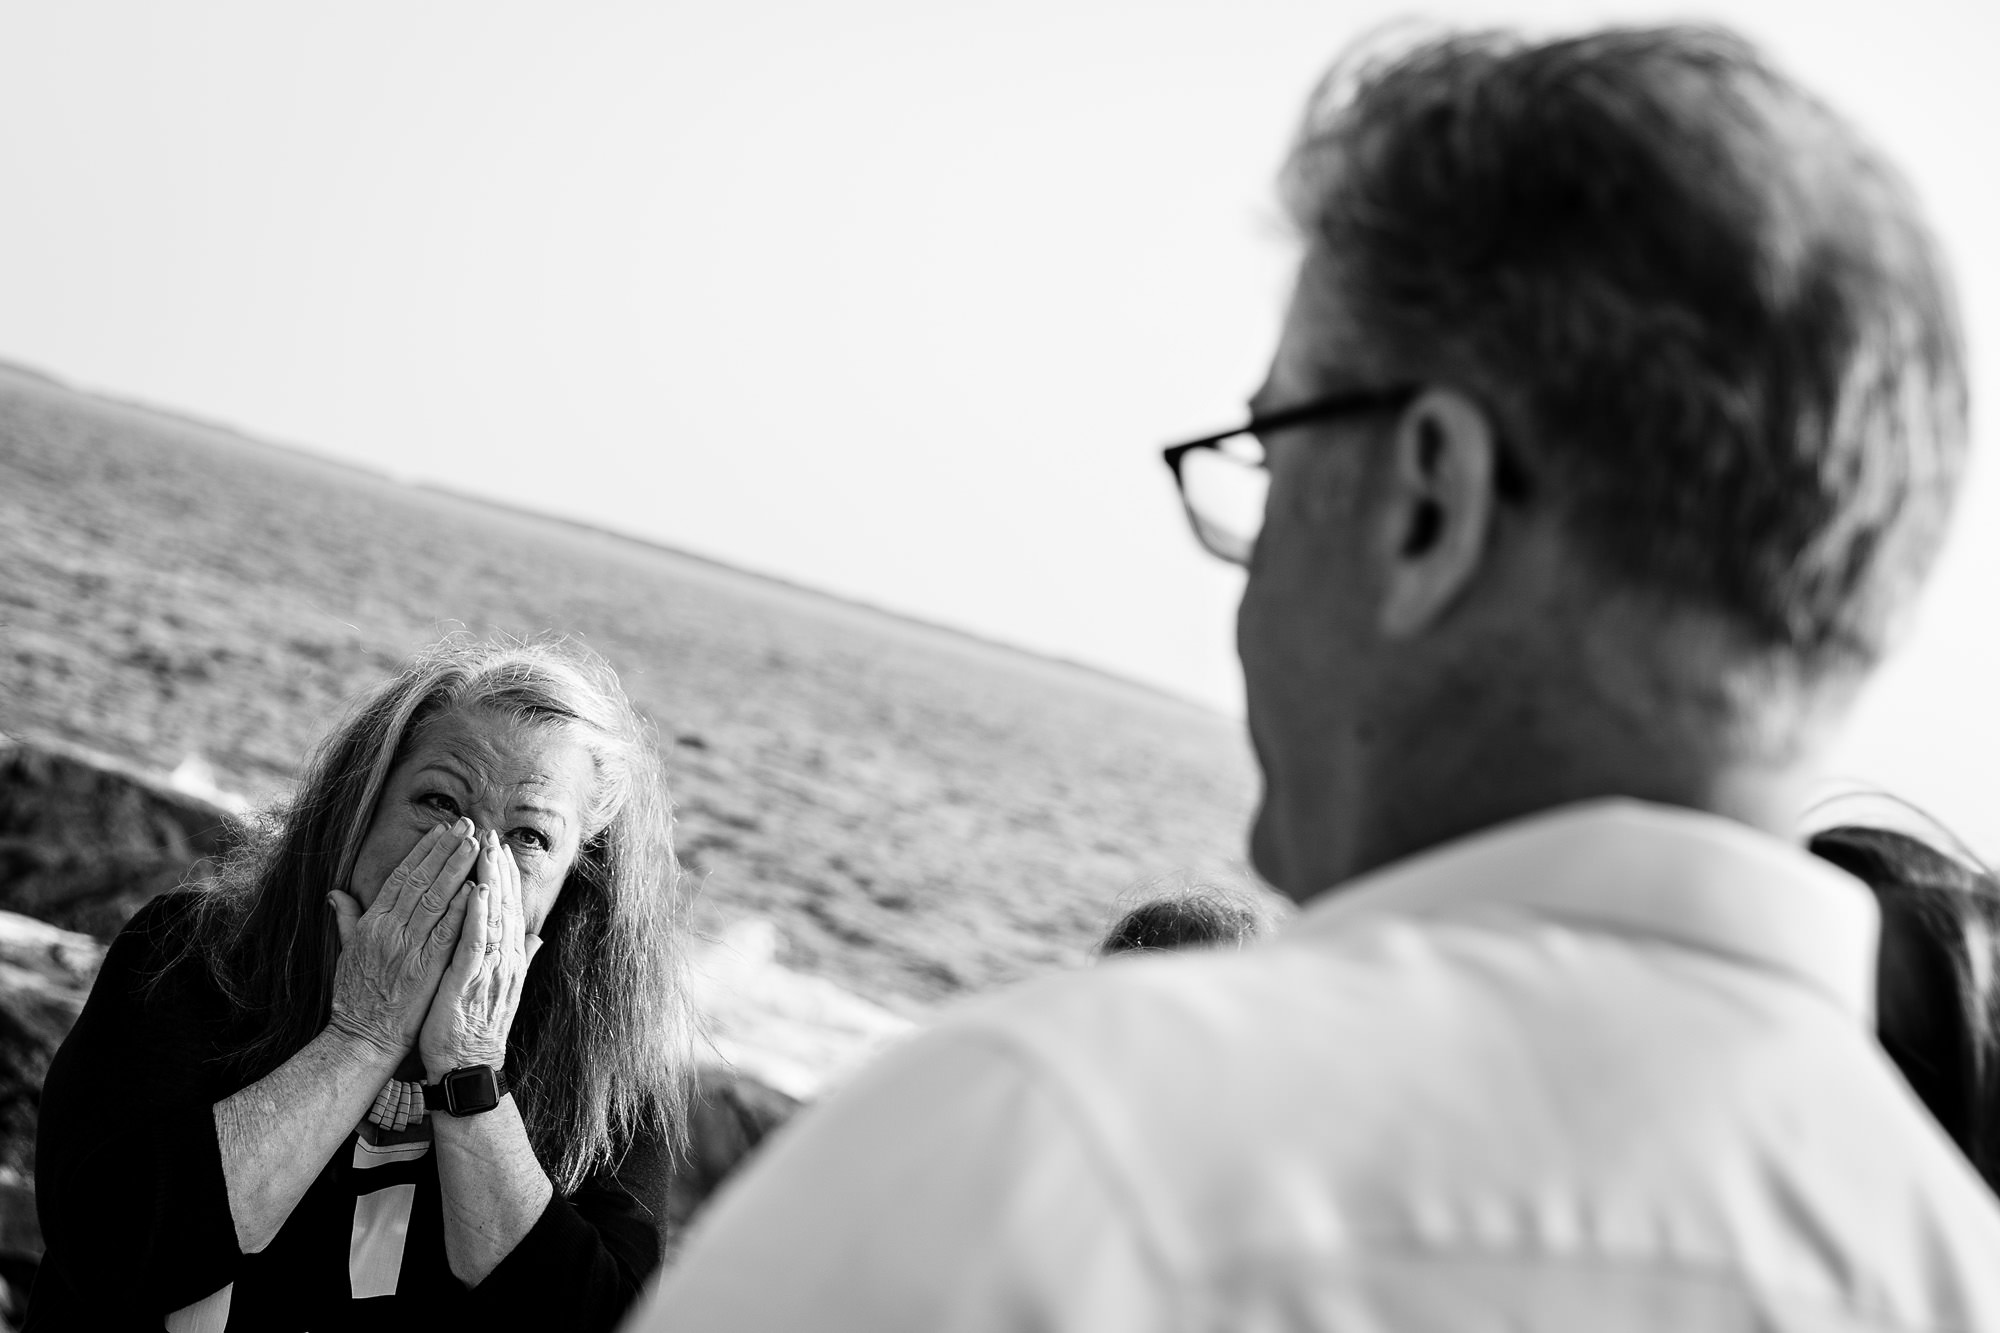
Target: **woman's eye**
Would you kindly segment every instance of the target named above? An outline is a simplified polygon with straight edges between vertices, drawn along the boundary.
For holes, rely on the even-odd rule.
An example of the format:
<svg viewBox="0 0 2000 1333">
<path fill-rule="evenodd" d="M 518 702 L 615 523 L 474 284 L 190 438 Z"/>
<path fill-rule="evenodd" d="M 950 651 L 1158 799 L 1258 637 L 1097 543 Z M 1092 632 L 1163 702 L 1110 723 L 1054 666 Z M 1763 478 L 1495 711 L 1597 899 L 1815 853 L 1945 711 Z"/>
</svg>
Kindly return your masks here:
<svg viewBox="0 0 2000 1333">
<path fill-rule="evenodd" d="M 547 836 L 538 830 L 530 828 L 521 828 L 513 831 L 513 837 L 525 845 L 539 851 L 549 851 L 551 844 Z"/>
<path fill-rule="evenodd" d="M 439 792 L 431 792 L 419 796 L 418 802 L 455 818 L 461 813 L 457 802 L 449 795 Z"/>
</svg>

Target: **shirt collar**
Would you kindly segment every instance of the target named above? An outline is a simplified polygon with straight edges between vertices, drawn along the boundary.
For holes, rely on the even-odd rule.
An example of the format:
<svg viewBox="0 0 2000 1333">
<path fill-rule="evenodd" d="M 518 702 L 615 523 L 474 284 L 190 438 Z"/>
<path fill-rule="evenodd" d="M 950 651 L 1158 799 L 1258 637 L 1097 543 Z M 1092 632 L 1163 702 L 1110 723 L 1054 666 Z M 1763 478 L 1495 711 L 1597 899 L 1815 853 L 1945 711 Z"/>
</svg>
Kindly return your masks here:
<svg viewBox="0 0 2000 1333">
<path fill-rule="evenodd" d="M 1647 936 L 1730 957 L 1781 974 L 1817 990 L 1872 1030 L 1879 915 L 1872 895 L 1863 883 L 1793 845 L 1717 815 L 1623 799 L 1589 801 L 1517 820 L 1401 860 L 1328 891 L 1307 906 L 1286 934 L 1300 939 L 1333 932 L 1367 916 L 1458 916 L 1483 909 L 1510 908 L 1613 932 Z"/>
</svg>

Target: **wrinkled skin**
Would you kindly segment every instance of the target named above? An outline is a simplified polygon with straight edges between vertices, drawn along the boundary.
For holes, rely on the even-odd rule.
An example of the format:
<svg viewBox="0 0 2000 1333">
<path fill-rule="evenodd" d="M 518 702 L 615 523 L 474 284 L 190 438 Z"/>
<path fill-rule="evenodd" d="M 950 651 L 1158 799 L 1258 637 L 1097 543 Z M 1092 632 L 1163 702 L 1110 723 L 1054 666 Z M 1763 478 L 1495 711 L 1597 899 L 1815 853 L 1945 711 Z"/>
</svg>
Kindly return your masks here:
<svg viewBox="0 0 2000 1333">
<path fill-rule="evenodd" d="M 558 726 L 525 724 L 491 710 L 462 710 L 432 720 L 387 778 L 345 893 L 334 895 L 342 936 L 342 971 L 359 1006 L 357 1025 L 406 1051 L 414 1043 L 431 1078 L 469 1064 L 500 1065 L 529 962 L 539 947 L 539 934 L 577 857 L 597 776 L 590 751 L 581 740 Z M 413 1021 L 411 997 L 429 982 Z"/>
</svg>

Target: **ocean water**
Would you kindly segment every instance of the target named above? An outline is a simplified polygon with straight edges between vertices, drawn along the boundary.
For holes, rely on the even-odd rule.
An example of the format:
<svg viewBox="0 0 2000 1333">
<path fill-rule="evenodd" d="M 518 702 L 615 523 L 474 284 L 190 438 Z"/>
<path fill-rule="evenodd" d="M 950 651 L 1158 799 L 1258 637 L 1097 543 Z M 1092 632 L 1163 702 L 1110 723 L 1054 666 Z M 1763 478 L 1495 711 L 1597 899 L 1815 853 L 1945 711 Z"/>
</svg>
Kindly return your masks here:
<svg viewBox="0 0 2000 1333">
<path fill-rule="evenodd" d="M 406 653 L 446 631 L 574 634 L 607 656 L 659 730 L 677 809 L 677 842 L 704 929 L 756 914 L 779 924 L 782 961 L 902 1010 L 1081 961 L 1123 898 L 1173 876 L 1236 877 L 1254 782 L 1238 724 L 1199 707 L 1076 667 L 1031 656 L 624 538 L 413 486 L 0 368 L 0 733 L 73 740 L 168 772 L 183 765 L 257 801 L 281 792 L 305 752 L 356 693 L 383 678 Z"/>
</svg>

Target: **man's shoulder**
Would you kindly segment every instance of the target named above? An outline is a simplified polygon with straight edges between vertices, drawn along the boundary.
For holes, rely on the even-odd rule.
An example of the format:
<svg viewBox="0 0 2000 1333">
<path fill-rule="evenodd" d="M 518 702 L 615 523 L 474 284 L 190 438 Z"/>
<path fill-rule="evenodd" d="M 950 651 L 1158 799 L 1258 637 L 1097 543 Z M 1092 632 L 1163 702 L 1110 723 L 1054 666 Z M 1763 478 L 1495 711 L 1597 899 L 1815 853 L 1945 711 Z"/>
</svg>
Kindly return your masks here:
<svg viewBox="0 0 2000 1333">
<path fill-rule="evenodd" d="M 1381 1134 L 1411 1131 L 1410 1114 L 1425 1101 L 1451 1101 L 1478 1084 L 1479 1039 L 1438 1008 L 1470 1012 L 1488 1006 L 1457 994 L 1457 979 L 1424 938 L 1389 939 L 1371 926 L 1338 941 L 1274 941 L 1245 950 L 1120 957 L 1082 973 L 1046 978 L 967 1006 L 914 1045 L 907 1058 L 918 1063 L 942 1050 L 979 1051 L 992 1086 L 1016 1085 L 1059 1106 L 1076 1133 L 1101 1147 L 1113 1171 L 1149 1181 L 1142 1190 L 1201 1194 L 1211 1171 L 1227 1186 L 1250 1155 L 1284 1156 L 1307 1144 L 1323 1165 L 1334 1165 L 1346 1144 L 1354 1150 L 1334 1174 L 1380 1161 Z"/>
<path fill-rule="evenodd" d="M 1057 1105 L 1149 1226 L 1210 1267 L 1306 1270 L 1345 1256 L 1464 1257 L 1546 1273 L 1605 1262 L 1661 1273 L 1696 1259 L 1723 1280 L 1767 1295 L 1781 1285 L 1812 1307 L 1856 1313 L 1877 1298 L 1905 1313 L 1957 1298 L 1923 1288 L 1926 1274 L 1983 1287 L 2000 1315 L 2000 1287 L 1962 1271 L 1964 1254 L 2000 1240 L 2000 1213 L 1858 1024 L 1831 1004 L 1684 950 L 1546 923 L 1380 920 L 1309 941 L 1287 940 L 1234 954 L 1136 960 L 1040 983 L 965 1012 L 934 1035 L 939 1042 L 983 1045 Z"/>
<path fill-rule="evenodd" d="M 1466 919 L 1369 918 L 1306 938 L 1286 937 L 1241 951 L 1119 958 L 1086 972 L 1044 979 L 971 1005 L 937 1026 L 928 1043 L 986 1046 L 1028 1080 L 1058 1089 L 1071 1106 L 1117 1120 L 1122 1135 L 1155 1123 L 1166 1136 L 1234 1120 L 1268 1139 L 1296 1134 L 1337 1157 L 1354 1144 L 1351 1169 L 1363 1175 L 1382 1169 L 1396 1143 L 1436 1162 L 1443 1138 L 1469 1170 L 1498 1153 L 1519 1160 L 1531 1145 L 1545 1163 L 1569 1154 L 1599 1161 L 1650 1116 L 1673 1126 L 1689 1152 L 1742 1132 L 1749 1108 L 1770 1105 L 1778 1116 L 1831 1088 L 1900 1117 L 1906 1097 L 1866 1031 L 1812 993 L 1753 969 L 1660 942 L 1538 919 L 1499 915 Z"/>
<path fill-rule="evenodd" d="M 1265 946 L 1250 950 L 1119 956 L 1084 971 L 1042 978 L 966 1005 L 937 1025 L 937 1040 L 981 1043 L 1006 1052 L 1017 1063 L 1052 1078 L 1102 1081 L 1135 1076 L 1148 1069 L 1251 1061 L 1292 1048 L 1306 1036 L 1296 1021 L 1297 1004 L 1321 981 L 1295 948 Z"/>
<path fill-rule="evenodd" d="M 1655 943 L 1519 920 L 1419 921 L 1379 918 L 1308 938 L 1288 937 L 1240 952 L 1119 960 L 971 1004 L 889 1056 L 786 1131 L 719 1210 L 677 1286 L 677 1312 L 704 1308 L 783 1256 L 823 1250 L 800 1309 L 860 1291 L 924 1313 L 899 1327 L 938 1326 L 937 1312 L 988 1288 L 1092 1311 L 1103 1272 L 1132 1309 L 1213 1307 L 1232 1323 L 1247 1292 L 1306 1308 L 1346 1305 L 1385 1284 L 1401 1295 L 1490 1289 L 1494 1309 L 1688 1308 L 1769 1309 L 1782 1302 L 1813 1327 L 1936 1327 L 1953 1307 L 2000 1322 L 2000 1284 L 1982 1275 L 2000 1240 L 2000 1214 L 1847 1013 L 1804 999 Z M 911 1246 L 935 1258 L 913 1277 Z"/>
<path fill-rule="evenodd" d="M 1518 1026 L 1548 1030 L 1552 1041 L 1566 1040 L 1553 1028 L 1615 1021 L 1605 1006 L 1586 1002 L 1592 988 L 1605 988 L 1610 1010 L 1647 1007 L 1659 997 L 1635 998 L 1633 991 L 1697 992 L 1714 983 L 1658 967 L 1646 944 L 1508 918 L 1456 920 L 1382 916 L 1355 920 L 1336 930 L 1280 937 L 1245 949 L 1120 956 L 1083 972 L 1046 977 L 968 1004 L 937 1026 L 936 1039 L 983 1042 L 1008 1049 L 1024 1064 L 1098 1083 L 1202 1069 L 1214 1072 L 1270 1065 L 1324 1076 L 1344 1068 L 1379 1079 L 1384 1065 L 1405 1066 L 1412 1077 L 1429 1070 L 1456 1082 L 1477 1076 L 1473 1066 L 1445 1054 L 1452 1047 L 1479 1048 L 1499 1031 Z"/>
</svg>

